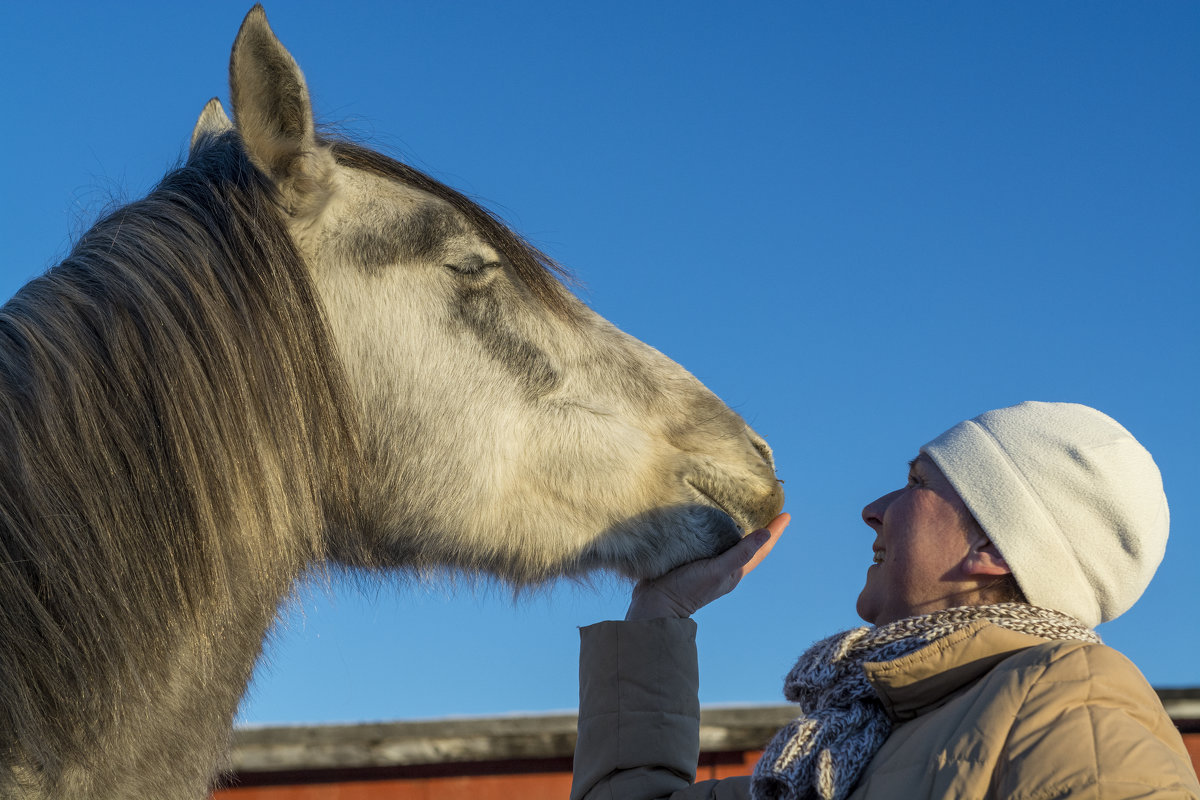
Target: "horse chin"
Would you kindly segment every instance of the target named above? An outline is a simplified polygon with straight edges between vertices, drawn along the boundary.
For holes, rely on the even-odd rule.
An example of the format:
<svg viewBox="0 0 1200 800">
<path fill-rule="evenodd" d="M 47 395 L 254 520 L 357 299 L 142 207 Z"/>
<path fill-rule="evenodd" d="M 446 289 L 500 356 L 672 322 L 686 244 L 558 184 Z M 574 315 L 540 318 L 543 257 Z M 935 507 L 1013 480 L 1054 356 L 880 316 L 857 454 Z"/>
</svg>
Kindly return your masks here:
<svg viewBox="0 0 1200 800">
<path fill-rule="evenodd" d="M 708 558 L 718 555 L 733 546 L 744 537 L 750 529 L 727 511 L 718 507 L 705 507 L 705 513 L 708 523 L 706 529 L 709 535 L 701 538 L 709 544 L 707 551 L 701 553 L 693 558 L 688 558 L 672 567 L 700 558 Z"/>
<path fill-rule="evenodd" d="M 722 513 L 728 518 L 730 523 L 737 527 L 742 535 L 756 528 L 745 513 L 730 503 L 723 503 L 718 499 L 714 490 L 707 490 L 697 482 L 690 480 L 686 482 L 688 486 L 699 494 L 704 501 L 714 509 Z"/>
<path fill-rule="evenodd" d="M 745 534 L 743 527 L 727 513 L 709 504 L 690 503 L 661 509 L 639 516 L 602 537 L 583 561 L 588 563 L 587 568 L 608 568 L 634 581 L 659 576 L 683 564 L 717 555 L 737 543 Z"/>
</svg>

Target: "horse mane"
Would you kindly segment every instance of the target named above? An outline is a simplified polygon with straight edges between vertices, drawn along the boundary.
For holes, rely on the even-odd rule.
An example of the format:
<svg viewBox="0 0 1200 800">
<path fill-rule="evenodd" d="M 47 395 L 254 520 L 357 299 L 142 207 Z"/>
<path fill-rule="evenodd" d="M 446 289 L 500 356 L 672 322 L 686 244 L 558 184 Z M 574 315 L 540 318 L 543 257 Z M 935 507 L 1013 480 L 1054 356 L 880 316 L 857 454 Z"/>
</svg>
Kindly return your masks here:
<svg viewBox="0 0 1200 800">
<path fill-rule="evenodd" d="M 167 174 L 149 195 L 107 215 L 81 237 L 65 260 L 26 286 L 0 309 L 0 692 L 0 796 L 19 786 L 54 785 L 71 762 L 109 731 L 155 720 L 130 720 L 129 702 L 167 718 L 186 701 L 170 695 L 182 668 L 203 674 L 209 684 L 234 683 L 239 696 L 249 675 L 228 676 L 219 650 L 260 636 L 303 566 L 322 559 L 326 529 L 353 525 L 351 479 L 358 456 L 351 402 L 314 287 L 276 207 L 273 186 L 251 165 L 234 133 L 202 142 L 187 163 Z"/>
</svg>

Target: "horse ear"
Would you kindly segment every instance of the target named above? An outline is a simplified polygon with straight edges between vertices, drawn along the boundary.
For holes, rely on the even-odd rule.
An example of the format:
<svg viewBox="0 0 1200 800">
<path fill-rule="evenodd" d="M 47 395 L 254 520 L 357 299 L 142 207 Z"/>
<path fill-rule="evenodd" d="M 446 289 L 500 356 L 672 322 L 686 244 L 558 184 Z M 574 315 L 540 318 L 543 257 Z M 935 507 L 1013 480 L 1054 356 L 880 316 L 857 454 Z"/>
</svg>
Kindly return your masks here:
<svg viewBox="0 0 1200 800">
<path fill-rule="evenodd" d="M 310 98 L 304 78 L 296 62 L 272 32 L 261 4 L 256 6 L 246 15 L 233 46 L 230 63 L 230 86 L 234 118 L 244 146 L 251 161 L 273 181 L 280 190 L 285 209 L 293 215 L 303 215 L 323 203 L 331 179 L 333 156 L 316 141 Z"/>
<path fill-rule="evenodd" d="M 233 125 L 218 99 L 213 97 L 205 106 L 196 124 L 191 137 L 189 151 L 190 155 L 195 153 L 199 142 L 205 138 L 218 136 L 232 129 Z"/>
</svg>

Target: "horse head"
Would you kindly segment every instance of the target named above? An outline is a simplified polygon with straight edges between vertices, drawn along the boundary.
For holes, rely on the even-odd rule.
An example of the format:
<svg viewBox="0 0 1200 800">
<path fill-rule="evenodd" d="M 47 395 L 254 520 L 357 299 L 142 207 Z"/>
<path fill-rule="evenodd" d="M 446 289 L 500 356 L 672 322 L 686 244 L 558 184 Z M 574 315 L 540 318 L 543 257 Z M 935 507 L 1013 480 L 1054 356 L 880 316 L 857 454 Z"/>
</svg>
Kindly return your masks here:
<svg viewBox="0 0 1200 800">
<path fill-rule="evenodd" d="M 305 78 L 257 5 L 246 17 L 232 49 L 230 72 L 233 124 L 214 101 L 206 108 L 193 137 L 193 151 L 233 125 L 251 162 L 275 184 L 277 204 L 318 289 L 359 421 L 364 462 L 351 499 L 330 497 L 329 502 L 354 502 L 354 524 L 328 533 L 328 554 L 352 565 L 457 569 L 490 573 L 519 585 L 596 569 L 611 569 L 633 577 L 653 576 L 683 562 L 716 553 L 779 513 L 783 497 L 768 446 L 739 417 L 681 366 L 609 323 L 574 297 L 554 275 L 554 263 L 469 199 L 417 171 L 358 145 L 324 138 L 317 133 Z"/>
</svg>

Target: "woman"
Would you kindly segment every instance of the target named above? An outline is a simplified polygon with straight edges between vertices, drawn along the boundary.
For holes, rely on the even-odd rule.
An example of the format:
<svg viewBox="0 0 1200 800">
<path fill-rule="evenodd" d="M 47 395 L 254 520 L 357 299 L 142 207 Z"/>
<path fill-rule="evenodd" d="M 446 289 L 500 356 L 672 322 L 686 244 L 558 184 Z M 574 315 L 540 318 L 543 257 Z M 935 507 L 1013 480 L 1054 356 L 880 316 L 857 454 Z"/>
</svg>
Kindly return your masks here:
<svg viewBox="0 0 1200 800">
<path fill-rule="evenodd" d="M 625 622 L 604 622 L 581 631 L 581 704 L 572 798 L 906 798 L 1200 798 L 1200 789 L 1183 743 L 1150 686 L 1127 658 L 1102 644 L 1092 628 L 1123 613 L 1141 596 L 1165 551 L 1169 518 L 1159 472 L 1148 452 L 1118 423 L 1086 405 L 1025 402 L 960 423 L 920 449 L 906 486 L 867 505 L 862 518 L 875 531 L 874 558 L 856 608 L 870 626 L 836 634 L 807 650 L 785 680 L 785 694 L 798 704 L 799 717 L 774 737 L 751 776 L 692 784 L 699 751 L 694 611 L 730 591 L 768 554 L 789 521 L 785 514 L 715 559 L 690 564 L 635 587 Z"/>
</svg>

